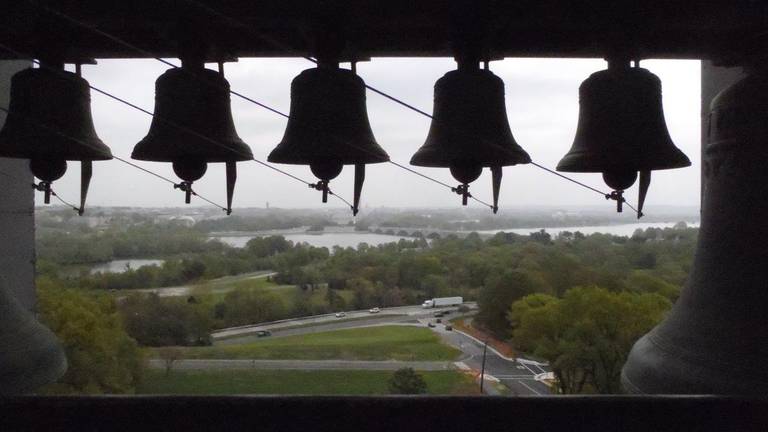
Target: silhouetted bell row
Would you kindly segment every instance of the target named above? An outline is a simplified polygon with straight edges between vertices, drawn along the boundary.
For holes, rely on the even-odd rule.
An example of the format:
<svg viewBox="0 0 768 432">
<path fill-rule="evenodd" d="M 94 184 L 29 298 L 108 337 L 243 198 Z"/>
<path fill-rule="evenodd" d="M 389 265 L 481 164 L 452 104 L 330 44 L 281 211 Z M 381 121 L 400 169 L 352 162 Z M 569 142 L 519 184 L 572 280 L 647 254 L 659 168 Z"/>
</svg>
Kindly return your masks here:
<svg viewBox="0 0 768 432">
<path fill-rule="evenodd" d="M 632 185 L 640 172 L 640 212 L 653 170 L 690 166 L 688 158 L 673 144 L 664 121 L 660 79 L 645 69 L 631 66 L 629 61 L 609 59 L 609 69 L 592 74 L 579 88 L 580 109 L 577 133 L 572 148 L 557 166 L 559 172 L 599 172 L 613 192 L 605 198 L 615 199 L 620 212 L 624 190 Z M 189 204 L 195 182 L 205 174 L 208 163 L 226 163 L 227 211 L 230 212 L 236 176 L 236 162 L 253 159 L 251 149 L 238 137 L 231 114 L 229 85 L 222 72 L 206 69 L 202 59 L 182 59 L 182 67 L 168 70 L 156 80 L 155 114 L 147 136 L 134 147 L 133 159 L 171 163 Z M 290 115 L 284 137 L 268 157 L 269 162 L 308 165 L 319 181 L 314 187 L 323 192 L 323 202 L 327 201 L 330 181 L 339 175 L 344 165 L 355 165 L 353 213 L 357 214 L 366 164 L 389 161 L 387 153 L 377 144 L 368 121 L 364 83 L 353 71 L 339 68 L 338 63 L 324 60 L 292 81 Z M 13 77 L 8 118 L 0 134 L 0 157 L 30 158 L 30 166 L 49 202 L 50 183 L 64 175 L 67 160 L 82 161 L 81 213 L 84 205 L 91 174 L 91 161 L 112 159 L 110 151 L 97 137 L 91 118 L 89 84 L 78 75 L 64 70 L 63 64 L 42 62 L 42 68 L 24 70 Z M 479 177 L 484 167 L 490 168 L 493 182 L 493 209 L 496 213 L 503 166 L 531 163 L 529 155 L 515 142 L 507 119 L 503 81 L 477 62 L 461 61 L 457 69 L 446 73 L 435 85 L 433 118 L 426 141 L 411 159 L 411 165 L 448 168 L 459 184 L 454 190 L 462 196 L 464 206 L 470 196 L 468 185 Z"/>
</svg>

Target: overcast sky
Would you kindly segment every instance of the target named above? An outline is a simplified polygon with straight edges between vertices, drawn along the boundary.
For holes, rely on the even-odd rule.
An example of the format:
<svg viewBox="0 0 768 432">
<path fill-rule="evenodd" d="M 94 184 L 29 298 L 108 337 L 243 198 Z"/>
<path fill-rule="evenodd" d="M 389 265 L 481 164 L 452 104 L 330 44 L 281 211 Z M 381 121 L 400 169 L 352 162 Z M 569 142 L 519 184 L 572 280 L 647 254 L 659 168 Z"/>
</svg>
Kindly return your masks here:
<svg viewBox="0 0 768 432">
<path fill-rule="evenodd" d="M 578 117 L 578 86 L 590 73 L 606 68 L 603 60 L 565 59 L 509 59 L 491 63 L 491 70 L 505 81 L 507 111 L 512 131 L 517 141 L 536 162 L 553 168 L 571 146 Z M 673 140 L 688 156 L 694 164 L 690 168 L 654 172 L 647 204 L 699 205 L 700 79 L 698 61 L 649 61 L 640 63 L 662 79 L 665 117 Z M 358 64 L 358 74 L 369 84 L 404 100 L 427 112 L 432 112 L 433 83 L 456 65 L 451 59 L 378 59 Z M 94 163 L 94 176 L 89 195 L 89 205 L 183 206 L 183 195 L 166 183 L 117 161 Z M 362 207 L 460 206 L 460 198 L 446 189 L 389 164 L 368 165 Z M 499 207 L 529 205 L 612 205 L 599 196 L 529 165 L 505 167 Z M 312 64 L 302 59 L 243 59 L 226 65 L 226 76 L 233 89 L 285 112 L 290 108 L 290 80 Z M 267 201 L 274 207 L 320 207 L 320 194 L 287 177 L 280 175 L 253 162 L 238 163 L 238 182 L 235 193 L 235 207 L 263 207 Z M 411 156 L 425 141 L 430 120 L 368 91 L 368 113 L 376 139 L 394 161 L 407 164 Z M 111 92 L 149 110 L 154 110 L 154 80 L 169 67 L 154 60 L 100 60 L 97 66 L 84 66 L 83 75 L 94 86 Z M 147 115 L 93 92 L 92 109 L 98 134 L 117 156 L 128 158 L 134 145 L 146 135 L 151 119 Z M 283 136 L 286 119 L 233 96 L 233 113 L 238 134 L 251 148 L 256 158 L 264 160 Z M 224 171 L 222 164 L 211 164 L 207 174 L 194 186 L 198 192 L 220 203 L 225 203 Z M 75 201 L 79 193 L 77 169 L 71 169 L 55 188 L 62 195 Z M 353 167 L 345 167 L 343 173 L 331 183 L 338 194 L 351 200 Z M 491 200 L 490 174 L 486 172 L 469 189 L 480 199 Z M 449 184 L 456 183 L 446 169 L 416 168 Z M 137 162 L 148 168 L 175 179 L 170 164 Z M 599 174 L 581 174 L 574 177 L 600 189 L 606 189 Z M 283 165 L 281 168 L 314 182 L 308 167 Z M 628 200 L 636 201 L 637 185 L 628 192 Z"/>
</svg>

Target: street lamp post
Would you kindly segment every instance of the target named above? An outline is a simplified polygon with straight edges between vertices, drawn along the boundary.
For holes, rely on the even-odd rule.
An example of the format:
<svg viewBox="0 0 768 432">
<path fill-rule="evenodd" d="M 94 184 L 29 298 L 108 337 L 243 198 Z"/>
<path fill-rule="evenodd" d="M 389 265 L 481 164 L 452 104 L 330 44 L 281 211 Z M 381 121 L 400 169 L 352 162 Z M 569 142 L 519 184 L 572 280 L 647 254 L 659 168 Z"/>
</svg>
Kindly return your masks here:
<svg viewBox="0 0 768 432">
<path fill-rule="evenodd" d="M 486 340 L 484 344 L 484 348 L 483 353 L 481 370 L 480 383 L 480 390 L 481 394 L 483 393 L 484 383 L 484 374 L 486 361 L 486 357 L 488 341 Z"/>
</svg>

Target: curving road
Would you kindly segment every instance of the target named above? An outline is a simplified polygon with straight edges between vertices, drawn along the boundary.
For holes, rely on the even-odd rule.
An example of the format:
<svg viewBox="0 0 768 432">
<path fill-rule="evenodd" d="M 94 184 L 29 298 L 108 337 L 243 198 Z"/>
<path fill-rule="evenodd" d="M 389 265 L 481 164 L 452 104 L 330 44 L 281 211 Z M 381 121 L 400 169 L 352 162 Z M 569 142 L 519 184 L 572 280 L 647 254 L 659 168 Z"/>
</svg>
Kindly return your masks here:
<svg viewBox="0 0 768 432">
<path fill-rule="evenodd" d="M 429 322 L 435 323 L 434 312 L 441 310 L 454 311 L 452 316 L 443 317 L 444 321 L 457 317 L 455 308 L 422 309 L 419 305 L 393 308 L 383 308 L 379 314 L 371 314 L 367 311 L 347 312 L 345 318 L 337 318 L 332 314 L 293 319 L 220 330 L 213 334 L 215 345 L 248 343 L 257 339 L 256 332 L 260 330 L 269 330 L 274 337 L 320 332 L 340 329 L 387 325 L 409 325 L 426 327 Z M 409 366 L 419 370 L 443 370 L 448 367 L 479 372 L 482 367 L 483 343 L 470 335 L 455 330 L 447 331 L 444 324 L 440 323 L 431 328 L 448 344 L 458 348 L 463 354 L 456 362 L 450 362 L 340 361 L 250 360 L 186 360 L 176 364 L 182 368 L 219 368 L 310 369 L 367 369 L 392 370 Z M 526 395 L 533 396 L 550 394 L 549 387 L 538 379 L 550 372 L 548 365 L 523 358 L 507 358 L 489 346 L 486 355 L 485 371 L 487 380 L 499 382 L 509 389 L 510 395 Z M 485 388 L 493 393 L 493 387 L 489 385 Z M 476 304 L 465 304 L 474 309 Z"/>
</svg>

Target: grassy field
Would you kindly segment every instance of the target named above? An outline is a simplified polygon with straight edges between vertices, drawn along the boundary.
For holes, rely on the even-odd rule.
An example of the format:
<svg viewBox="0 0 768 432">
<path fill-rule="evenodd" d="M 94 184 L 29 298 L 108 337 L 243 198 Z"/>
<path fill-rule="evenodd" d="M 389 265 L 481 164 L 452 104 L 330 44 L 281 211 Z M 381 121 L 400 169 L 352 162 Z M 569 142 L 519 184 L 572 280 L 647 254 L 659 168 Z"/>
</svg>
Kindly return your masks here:
<svg viewBox="0 0 768 432">
<path fill-rule="evenodd" d="M 238 345 L 228 345 L 205 347 L 191 347 L 183 348 L 184 358 L 199 359 L 287 359 L 320 360 L 332 359 L 349 360 L 454 360 L 461 352 L 442 343 L 437 335 L 428 329 L 408 326 L 381 326 L 350 329 L 276 338 L 264 338 L 255 342 Z"/>
<path fill-rule="evenodd" d="M 167 377 L 163 370 L 147 370 L 144 381 L 137 390 L 136 394 L 176 394 L 209 395 L 247 394 L 363 395 L 388 394 L 388 380 L 393 373 L 386 371 L 346 370 L 340 371 L 236 370 L 214 370 L 172 371 Z M 455 371 L 426 371 L 421 373 L 427 383 L 429 394 L 478 394 L 477 386 L 471 376 Z"/>
</svg>

